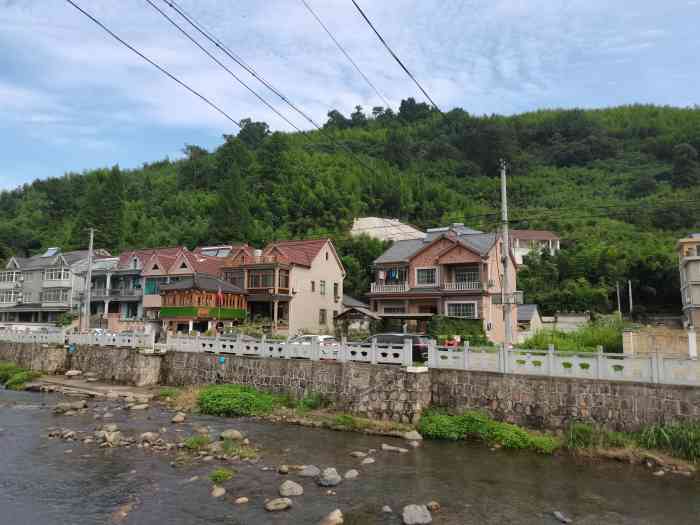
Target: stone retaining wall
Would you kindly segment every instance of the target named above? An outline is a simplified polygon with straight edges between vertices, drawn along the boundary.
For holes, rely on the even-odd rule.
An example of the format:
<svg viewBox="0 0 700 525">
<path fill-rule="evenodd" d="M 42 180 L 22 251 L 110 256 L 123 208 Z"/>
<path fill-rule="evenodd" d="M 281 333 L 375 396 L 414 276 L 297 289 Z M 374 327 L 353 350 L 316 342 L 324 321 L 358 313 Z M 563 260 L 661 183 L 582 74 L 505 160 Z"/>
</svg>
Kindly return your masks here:
<svg viewBox="0 0 700 525">
<path fill-rule="evenodd" d="M 562 378 L 481 372 L 431 369 L 432 404 L 457 412 L 472 409 L 482 409 L 488 411 L 494 418 L 533 428 L 556 430 L 565 428 L 570 421 L 577 420 L 598 423 L 614 430 L 635 431 L 646 425 L 665 422 L 700 421 L 700 388 L 684 386 Z"/>
<path fill-rule="evenodd" d="M 529 427 L 555 430 L 564 428 L 573 419 L 600 423 L 611 429 L 633 431 L 647 424 L 691 420 L 700 421 L 700 387 L 564 378 L 441 369 L 432 369 L 428 372 L 411 372 L 398 366 L 322 361 L 267 359 L 227 356 L 220 357 L 212 354 L 169 352 L 164 356 L 144 355 L 133 349 L 80 346 L 73 354 L 62 347 L 52 347 L 35 344 L 0 342 L 0 361 L 10 361 L 27 368 L 53 373 L 72 368 L 95 373 L 100 379 L 141 386 L 160 384 L 176 386 L 217 383 L 237 383 L 297 398 L 319 393 L 332 402 L 337 410 L 375 419 L 416 422 L 423 410 L 432 405 L 458 412 L 470 409 L 484 409 L 496 418 Z"/>
</svg>

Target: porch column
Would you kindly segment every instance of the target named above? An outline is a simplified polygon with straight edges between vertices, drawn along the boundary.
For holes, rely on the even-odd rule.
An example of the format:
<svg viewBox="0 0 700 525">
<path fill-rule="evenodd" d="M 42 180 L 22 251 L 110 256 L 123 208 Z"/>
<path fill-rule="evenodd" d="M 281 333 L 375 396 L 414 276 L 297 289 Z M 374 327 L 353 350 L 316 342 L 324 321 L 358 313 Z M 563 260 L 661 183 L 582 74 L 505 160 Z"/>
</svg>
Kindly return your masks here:
<svg viewBox="0 0 700 525">
<path fill-rule="evenodd" d="M 108 310 L 110 301 L 111 300 L 108 299 L 104 300 L 104 305 L 103 318 L 105 318 L 105 320 L 108 316 Z"/>
<path fill-rule="evenodd" d="M 691 326 L 688 330 L 688 341 L 689 357 L 692 359 L 697 359 L 698 356 L 697 351 L 697 344 L 696 333 L 695 328 Z"/>
<path fill-rule="evenodd" d="M 274 302 L 273 300 L 273 329 L 277 331 L 278 317 L 278 305 L 279 301 L 275 300 Z"/>
<path fill-rule="evenodd" d="M 194 320 L 190 319 L 188 325 L 189 323 L 188 332 L 188 336 L 193 330 L 193 321 Z"/>
<path fill-rule="evenodd" d="M 108 294 L 111 287 L 111 273 L 109 272 L 107 272 L 106 277 L 106 290 Z"/>
</svg>

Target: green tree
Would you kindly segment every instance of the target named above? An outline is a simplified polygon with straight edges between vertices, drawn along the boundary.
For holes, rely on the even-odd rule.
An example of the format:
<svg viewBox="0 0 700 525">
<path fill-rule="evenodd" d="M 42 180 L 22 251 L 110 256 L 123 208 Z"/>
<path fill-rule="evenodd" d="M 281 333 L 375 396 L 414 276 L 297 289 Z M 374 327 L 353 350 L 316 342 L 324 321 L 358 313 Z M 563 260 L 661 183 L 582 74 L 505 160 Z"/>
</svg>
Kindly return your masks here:
<svg viewBox="0 0 700 525">
<path fill-rule="evenodd" d="M 700 184 L 700 167 L 698 163 L 698 152 L 694 147 L 688 144 L 680 144 L 673 149 L 673 169 L 672 182 L 674 187 L 681 188 L 686 188 Z"/>
<path fill-rule="evenodd" d="M 255 149 L 262 144 L 264 140 L 270 133 L 268 124 L 264 122 L 254 122 L 249 118 L 245 118 L 240 121 L 242 127 L 237 136 L 241 141 L 251 149 Z"/>
</svg>

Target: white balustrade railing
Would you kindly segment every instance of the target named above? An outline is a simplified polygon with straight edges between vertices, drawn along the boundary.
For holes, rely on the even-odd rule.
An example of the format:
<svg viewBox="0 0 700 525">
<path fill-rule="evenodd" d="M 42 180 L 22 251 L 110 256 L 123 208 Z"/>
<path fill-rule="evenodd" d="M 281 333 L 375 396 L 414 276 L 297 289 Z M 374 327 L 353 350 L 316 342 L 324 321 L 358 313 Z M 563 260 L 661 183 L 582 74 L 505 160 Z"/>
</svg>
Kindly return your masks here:
<svg viewBox="0 0 700 525">
<path fill-rule="evenodd" d="M 411 367 L 413 356 L 412 342 L 409 338 L 402 344 L 353 343 L 345 341 L 332 345 L 322 345 L 317 342 L 310 344 L 301 344 L 288 341 L 268 340 L 264 337 L 260 340 L 247 340 L 240 337 L 219 337 L 170 335 L 166 343 L 167 350 L 185 352 L 204 352 L 242 356 L 290 359 L 327 360 L 342 362 L 363 362 L 375 364 L 394 364 Z"/>
<path fill-rule="evenodd" d="M 536 350 L 489 348 L 470 348 L 468 343 L 461 347 L 450 347 L 438 346 L 431 343 L 429 349 L 429 364 L 430 368 L 487 371 L 515 374 L 559 377 L 689 385 L 700 386 L 700 360 L 688 358 L 670 357 L 654 354 L 646 356 L 616 353 L 604 353 L 601 348 L 596 352 L 556 352 L 552 346 L 546 350 Z"/>
<path fill-rule="evenodd" d="M 62 346 L 65 342 L 65 337 L 62 331 L 48 332 L 33 332 L 14 330 L 0 331 L 0 341 L 22 343 L 58 344 Z"/>
<path fill-rule="evenodd" d="M 481 282 L 475 281 L 470 281 L 468 282 L 445 282 L 442 284 L 442 288 L 447 291 L 457 291 L 476 290 L 480 290 L 484 288 Z"/>
<path fill-rule="evenodd" d="M 371 285 L 371 293 L 400 293 L 408 291 L 409 289 L 408 283 L 390 284 L 379 283 L 373 282 Z"/>
</svg>

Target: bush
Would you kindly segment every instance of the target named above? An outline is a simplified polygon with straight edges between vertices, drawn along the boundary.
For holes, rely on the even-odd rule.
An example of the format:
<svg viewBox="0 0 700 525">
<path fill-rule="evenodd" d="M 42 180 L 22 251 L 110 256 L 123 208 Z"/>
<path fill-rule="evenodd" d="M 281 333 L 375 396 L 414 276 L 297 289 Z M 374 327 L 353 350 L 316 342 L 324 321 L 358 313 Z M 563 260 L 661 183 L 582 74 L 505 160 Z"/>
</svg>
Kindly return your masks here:
<svg viewBox="0 0 700 525">
<path fill-rule="evenodd" d="M 456 336 L 461 336 L 462 341 L 469 341 L 471 346 L 490 346 L 493 344 L 488 339 L 483 329 L 483 324 L 481 320 L 475 319 L 460 319 L 437 315 L 432 317 L 428 324 L 427 333 L 429 336 L 439 340 Z"/>
<path fill-rule="evenodd" d="M 284 405 L 284 400 L 279 396 L 259 391 L 253 388 L 237 385 L 213 385 L 205 388 L 199 393 L 198 405 L 202 413 L 220 416 L 251 416 L 269 414 L 275 407 Z"/>
<path fill-rule="evenodd" d="M 210 440 L 209 436 L 203 435 L 198 435 L 187 438 L 184 442 L 184 447 L 192 451 L 198 451 L 203 449 L 210 444 Z"/>
<path fill-rule="evenodd" d="M 602 427 L 584 423 L 573 423 L 568 427 L 565 437 L 565 445 L 569 450 L 599 448 L 624 448 L 634 444 L 633 438 L 623 433 L 609 431 Z"/>
<path fill-rule="evenodd" d="M 210 473 L 209 478 L 213 483 L 218 485 L 223 483 L 233 478 L 235 471 L 230 469 L 222 468 L 218 468 Z"/>
<path fill-rule="evenodd" d="M 316 410 L 328 405 L 327 401 L 321 394 L 315 393 L 306 396 L 300 400 L 296 404 L 296 408 L 301 411 Z"/>
<path fill-rule="evenodd" d="M 683 423 L 685 424 L 661 425 L 653 425 L 645 429 L 637 435 L 637 439 L 640 446 L 651 449 L 656 449 L 669 452 L 672 455 L 694 462 L 700 459 L 700 424 L 696 423 Z"/>
<path fill-rule="evenodd" d="M 559 441 L 555 437 L 532 433 L 512 424 L 495 421 L 485 414 L 473 411 L 466 412 L 460 415 L 451 415 L 434 411 L 428 411 L 422 416 L 419 425 L 419 431 L 426 437 L 433 439 L 447 439 L 451 440 L 474 439 L 479 439 L 491 445 L 498 445 L 510 449 L 527 449 L 542 453 L 551 454 L 560 446 Z"/>
<path fill-rule="evenodd" d="M 40 376 L 41 374 L 34 372 L 25 370 L 21 370 L 12 376 L 5 383 L 5 388 L 12 390 L 22 390 L 25 388 L 25 384 Z"/>
<path fill-rule="evenodd" d="M 596 352 L 598 346 L 602 346 L 605 352 L 612 353 L 622 353 L 623 322 L 614 318 L 592 322 L 572 332 L 563 332 L 556 330 L 541 330 L 518 346 L 521 348 L 528 349 L 546 350 L 552 344 L 557 352 Z"/>
<path fill-rule="evenodd" d="M 20 372 L 24 370 L 13 363 L 4 362 L 0 362 L 0 383 L 4 384 L 13 376 Z"/>
</svg>

